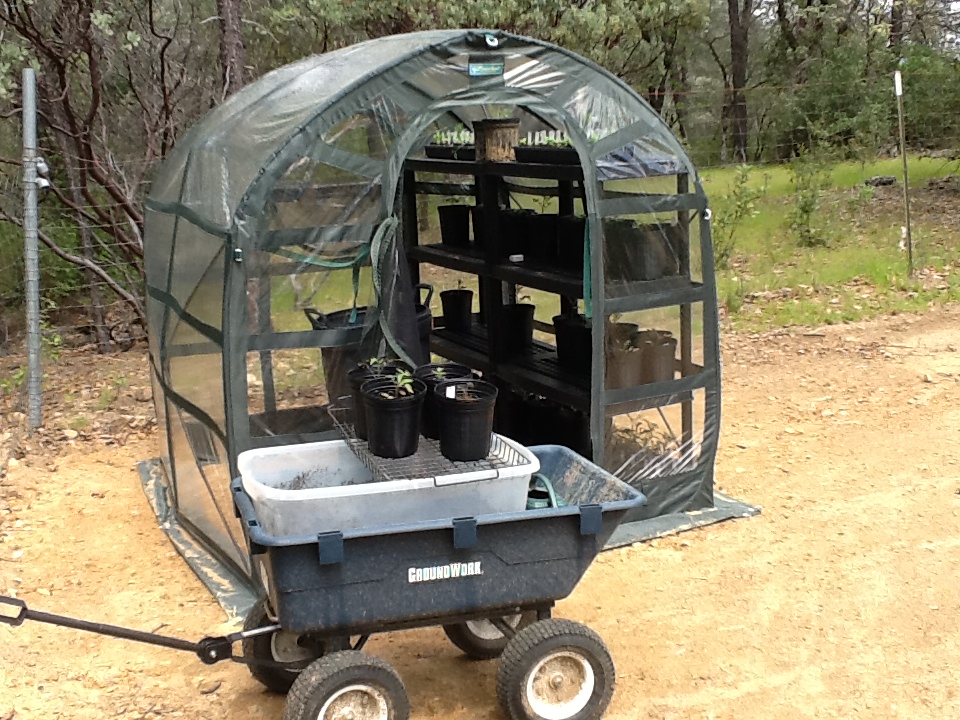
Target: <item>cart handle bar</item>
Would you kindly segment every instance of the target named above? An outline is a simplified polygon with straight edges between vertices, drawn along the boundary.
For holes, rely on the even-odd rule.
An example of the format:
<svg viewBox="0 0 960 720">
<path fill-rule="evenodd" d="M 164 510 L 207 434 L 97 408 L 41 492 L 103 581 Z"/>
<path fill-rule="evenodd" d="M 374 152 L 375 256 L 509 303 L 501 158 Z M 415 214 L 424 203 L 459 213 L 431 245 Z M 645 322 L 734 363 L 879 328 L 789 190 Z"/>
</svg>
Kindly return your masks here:
<svg viewBox="0 0 960 720">
<path fill-rule="evenodd" d="M 18 627 L 26 620 L 30 620 L 163 647 L 194 653 L 205 664 L 211 665 L 226 659 L 239 660 L 232 655 L 232 643 L 242 639 L 279 630 L 279 625 L 259 628 L 252 630 L 233 633 L 225 636 L 204 637 L 198 643 L 164 635 L 107 624 L 87 621 L 30 609 L 22 599 L 0 595 L 0 623 Z M 14 608 L 15 614 L 8 610 Z"/>
</svg>

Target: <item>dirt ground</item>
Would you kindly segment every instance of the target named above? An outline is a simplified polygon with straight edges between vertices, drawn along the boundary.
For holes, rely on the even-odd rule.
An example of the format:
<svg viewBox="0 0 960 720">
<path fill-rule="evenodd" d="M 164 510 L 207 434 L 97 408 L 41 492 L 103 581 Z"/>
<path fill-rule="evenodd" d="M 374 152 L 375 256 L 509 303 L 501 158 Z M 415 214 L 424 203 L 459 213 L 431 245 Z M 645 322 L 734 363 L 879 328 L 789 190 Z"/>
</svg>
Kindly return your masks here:
<svg viewBox="0 0 960 720">
<path fill-rule="evenodd" d="M 960 718 L 960 471 L 957 466 L 960 419 L 960 307 L 947 307 L 917 317 L 901 316 L 820 331 L 725 337 L 723 434 L 718 470 L 719 489 L 764 508 L 759 518 L 734 521 L 602 555 L 557 614 L 590 624 L 608 641 L 618 666 L 618 691 L 607 718 L 616 719 Z M 0 591 L 13 590 L 33 607 L 192 638 L 223 630 L 224 615 L 159 530 L 142 493 L 134 464 L 156 454 L 157 434 L 142 422 L 145 359 L 133 352 L 97 366 L 131 379 L 129 408 L 97 430 L 50 431 L 44 455 L 28 455 L 10 468 L 0 488 Z M 263 691 L 239 665 L 204 666 L 188 655 L 31 623 L 16 629 L 0 628 L 0 718 L 280 718 L 284 701 Z M 373 638 L 367 649 L 396 665 L 407 686 L 416 718 L 502 718 L 495 700 L 495 663 L 466 662 L 436 629 Z M 71 355 L 61 360 L 63 369 L 91 362 Z"/>
</svg>

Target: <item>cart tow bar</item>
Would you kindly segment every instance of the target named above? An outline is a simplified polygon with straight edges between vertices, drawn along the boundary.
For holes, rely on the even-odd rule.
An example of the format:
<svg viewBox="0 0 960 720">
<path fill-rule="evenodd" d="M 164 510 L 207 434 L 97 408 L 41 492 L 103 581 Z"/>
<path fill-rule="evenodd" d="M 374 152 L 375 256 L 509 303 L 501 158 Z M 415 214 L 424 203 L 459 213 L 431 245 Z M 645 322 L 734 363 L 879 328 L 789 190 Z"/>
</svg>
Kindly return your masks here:
<svg viewBox="0 0 960 720">
<path fill-rule="evenodd" d="M 22 599 L 0 595 L 0 623 L 18 627 L 26 620 L 30 620 L 163 647 L 195 653 L 203 664 L 211 665 L 223 660 L 246 661 L 241 657 L 237 657 L 232 654 L 232 645 L 239 640 L 280 630 L 280 625 L 261 627 L 253 630 L 233 633 L 225 636 L 207 636 L 196 642 L 154 633 L 141 631 L 108 624 L 87 621 L 30 609 Z"/>
</svg>

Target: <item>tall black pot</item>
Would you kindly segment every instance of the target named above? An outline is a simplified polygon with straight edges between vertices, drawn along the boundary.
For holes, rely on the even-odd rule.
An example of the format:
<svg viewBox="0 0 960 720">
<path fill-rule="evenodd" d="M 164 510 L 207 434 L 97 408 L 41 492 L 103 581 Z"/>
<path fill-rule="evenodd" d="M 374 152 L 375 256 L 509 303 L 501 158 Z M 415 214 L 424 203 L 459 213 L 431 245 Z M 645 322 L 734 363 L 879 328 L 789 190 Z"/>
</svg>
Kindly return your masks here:
<svg viewBox="0 0 960 720">
<path fill-rule="evenodd" d="M 525 254 L 527 249 L 528 227 L 529 218 L 535 214 L 533 210 L 523 209 L 507 209 L 500 212 L 501 224 L 499 242 L 499 253 L 502 259 L 507 259 L 510 255 Z"/>
<path fill-rule="evenodd" d="M 525 226 L 526 262 L 532 261 L 538 264 L 554 265 L 558 264 L 558 226 L 559 216 L 551 214 L 533 214 L 524 218 Z"/>
<path fill-rule="evenodd" d="M 390 393 L 395 387 L 394 380 L 387 378 L 375 378 L 363 383 L 360 391 L 365 408 L 367 425 L 368 447 L 371 453 L 377 456 L 387 458 L 403 458 L 414 454 L 418 448 L 420 433 L 420 420 L 422 407 L 426 392 L 426 386 L 420 379 L 412 379 L 413 391 L 410 395 L 398 397 L 384 397 L 384 393 Z"/>
<path fill-rule="evenodd" d="M 437 405 L 433 391 L 438 384 L 447 380 L 472 377 L 472 370 L 466 366 L 455 363 L 431 363 L 417 368 L 414 374 L 416 378 L 422 380 L 427 388 L 427 392 L 422 409 L 421 422 L 421 434 L 430 439 L 439 439 L 439 434 Z M 437 374 L 438 370 L 442 371 L 442 375 Z"/>
<path fill-rule="evenodd" d="M 561 216 L 558 220 L 558 264 L 565 269 L 582 274 L 584 265 L 584 254 L 586 221 L 584 217 L 568 216 Z"/>
<path fill-rule="evenodd" d="M 464 288 L 441 291 L 440 297 L 443 310 L 444 324 L 445 328 L 454 332 L 469 332 L 473 323 L 472 308 L 473 290 Z"/>
<path fill-rule="evenodd" d="M 559 315 L 552 318 L 555 330 L 558 360 L 561 366 L 574 373 L 581 374 L 589 374 L 592 363 L 592 332 L 590 323 L 583 316 L 579 315 Z"/>
<path fill-rule="evenodd" d="M 524 352 L 532 346 L 533 338 L 535 305 L 526 303 L 504 305 L 501 310 L 501 339 L 505 352 L 509 354 Z"/>
<path fill-rule="evenodd" d="M 362 440 L 367 440 L 366 408 L 362 400 L 360 388 L 366 381 L 393 375 L 401 369 L 399 365 L 392 363 L 386 363 L 374 369 L 365 364 L 359 365 L 347 373 L 347 380 L 349 384 L 353 401 L 354 429 L 355 435 Z"/>
<path fill-rule="evenodd" d="M 441 454 L 448 459 L 456 461 L 477 461 L 486 458 L 490 451 L 496 400 L 498 392 L 496 386 L 486 381 L 465 378 L 441 382 L 434 389 L 434 396 L 437 403 Z"/>
<path fill-rule="evenodd" d="M 445 205 L 438 208 L 442 244 L 452 247 L 464 248 L 469 247 L 470 206 L 464 205 Z"/>
</svg>

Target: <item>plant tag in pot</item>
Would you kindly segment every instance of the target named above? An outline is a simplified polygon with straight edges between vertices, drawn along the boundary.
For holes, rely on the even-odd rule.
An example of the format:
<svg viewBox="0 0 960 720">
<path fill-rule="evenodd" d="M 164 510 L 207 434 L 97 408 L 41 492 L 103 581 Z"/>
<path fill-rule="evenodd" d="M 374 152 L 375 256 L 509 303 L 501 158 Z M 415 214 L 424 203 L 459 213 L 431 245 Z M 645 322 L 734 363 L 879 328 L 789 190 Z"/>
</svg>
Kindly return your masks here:
<svg viewBox="0 0 960 720">
<path fill-rule="evenodd" d="M 446 397 L 450 399 L 454 399 L 455 397 L 456 390 L 455 386 L 449 386 L 445 388 L 445 393 Z"/>
</svg>

